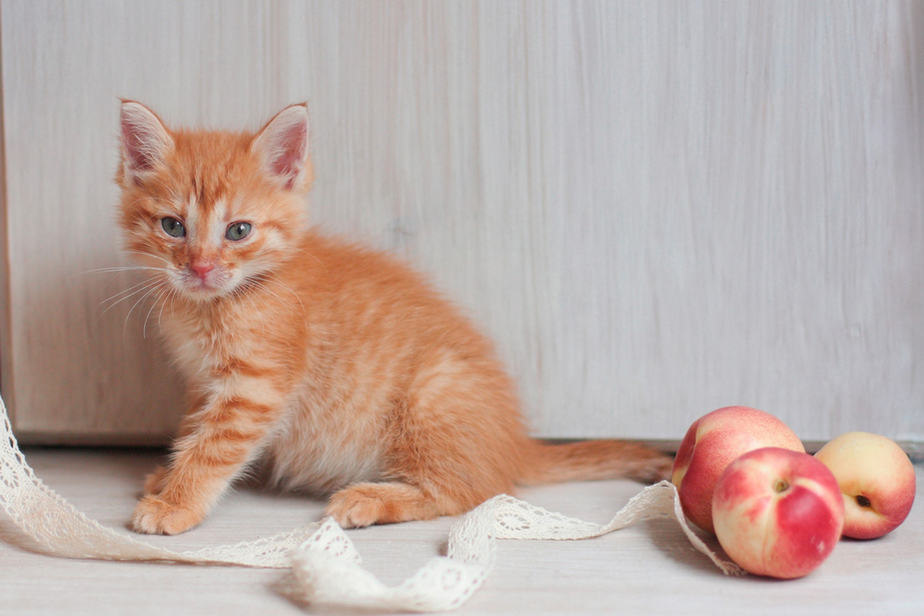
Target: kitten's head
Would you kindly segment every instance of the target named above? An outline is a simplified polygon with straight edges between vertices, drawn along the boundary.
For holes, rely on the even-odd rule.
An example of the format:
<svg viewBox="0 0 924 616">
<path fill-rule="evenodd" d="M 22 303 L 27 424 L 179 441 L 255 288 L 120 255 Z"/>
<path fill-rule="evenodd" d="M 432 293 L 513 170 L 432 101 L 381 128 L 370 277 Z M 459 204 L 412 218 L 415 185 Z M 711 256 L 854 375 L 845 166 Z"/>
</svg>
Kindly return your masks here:
<svg viewBox="0 0 924 616">
<path fill-rule="evenodd" d="M 248 281 L 258 280 L 290 257 L 306 225 L 304 196 L 314 179 L 308 151 L 308 117 L 305 105 L 292 105 L 280 111 L 257 134 L 171 130 L 148 108 L 134 101 L 123 101 L 121 109 L 121 162 L 116 179 L 122 190 L 120 218 L 127 248 L 143 262 L 157 268 L 178 293 L 192 299 L 206 301 L 229 294 Z"/>
</svg>

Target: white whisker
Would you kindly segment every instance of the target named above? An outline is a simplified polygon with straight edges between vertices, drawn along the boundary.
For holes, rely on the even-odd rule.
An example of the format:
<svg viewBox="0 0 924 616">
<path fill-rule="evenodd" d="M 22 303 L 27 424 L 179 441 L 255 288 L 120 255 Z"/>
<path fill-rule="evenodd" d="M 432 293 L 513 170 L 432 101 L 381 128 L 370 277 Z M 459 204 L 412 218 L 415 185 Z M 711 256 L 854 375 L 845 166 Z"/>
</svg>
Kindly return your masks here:
<svg viewBox="0 0 924 616">
<path fill-rule="evenodd" d="M 157 281 L 157 283 L 151 287 L 147 289 L 145 293 L 134 303 L 126 315 L 123 325 L 123 339 L 127 331 L 127 327 L 128 321 L 132 313 L 137 306 L 148 297 L 159 289 L 162 285 L 167 284 L 166 281 Z"/>
<path fill-rule="evenodd" d="M 104 314 L 118 304 L 132 297 L 137 294 L 155 287 L 164 281 L 156 279 L 148 279 L 141 283 L 135 285 L 124 291 L 118 293 L 100 303 L 100 306 L 106 302 L 112 301 L 112 303 L 103 310 L 102 314 Z"/>
<path fill-rule="evenodd" d="M 129 293 L 133 290 L 152 282 L 153 278 L 147 278 L 142 281 L 136 283 L 132 285 L 127 288 L 117 292 L 110 296 L 100 301 L 99 304 L 102 305 L 123 295 L 124 294 Z"/>
<path fill-rule="evenodd" d="M 162 316 L 164 308 L 168 301 L 172 301 L 175 296 L 178 292 L 176 287 L 171 286 L 166 297 L 162 303 L 158 314 L 158 326 L 160 327 L 162 324 Z"/>
<path fill-rule="evenodd" d="M 132 254 L 151 257 L 159 260 L 172 267 L 173 265 L 169 260 L 159 255 L 153 253 L 142 251 L 126 251 L 130 254 Z"/>
<path fill-rule="evenodd" d="M 143 338 L 146 339 L 146 331 L 147 323 L 149 319 L 152 312 L 157 305 L 159 300 L 163 298 L 164 293 L 163 286 L 161 286 L 156 289 L 155 294 L 155 298 L 150 307 L 145 317 L 143 324 Z"/>
<path fill-rule="evenodd" d="M 165 271 L 163 272 L 170 271 L 166 268 L 146 266 L 111 266 L 113 267 L 97 268 L 84 271 L 83 274 L 98 273 L 106 273 L 130 271 L 142 270 Z"/>
<path fill-rule="evenodd" d="M 272 282 L 281 287 L 293 295 L 298 302 L 300 306 L 303 316 L 305 315 L 305 307 L 302 301 L 300 296 L 292 289 L 289 286 L 274 278 L 267 279 L 267 282 Z"/>
<path fill-rule="evenodd" d="M 251 312 L 256 313 L 259 307 L 256 302 L 255 294 L 248 291 L 259 289 L 260 287 L 259 283 L 253 279 L 248 279 L 242 284 L 233 289 L 229 295 L 234 301 L 246 301 Z M 258 320 L 265 335 L 266 329 L 266 319 L 258 319 Z"/>
</svg>

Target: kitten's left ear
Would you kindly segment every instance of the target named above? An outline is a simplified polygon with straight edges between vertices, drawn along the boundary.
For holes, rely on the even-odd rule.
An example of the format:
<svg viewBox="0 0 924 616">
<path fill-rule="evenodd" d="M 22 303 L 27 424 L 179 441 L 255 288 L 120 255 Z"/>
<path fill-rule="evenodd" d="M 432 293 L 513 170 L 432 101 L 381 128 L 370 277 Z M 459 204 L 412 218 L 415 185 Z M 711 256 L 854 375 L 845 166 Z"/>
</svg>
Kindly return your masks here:
<svg viewBox="0 0 924 616">
<path fill-rule="evenodd" d="M 307 190 L 313 178 L 309 155 L 308 141 L 309 125 L 307 108 L 305 104 L 296 104 L 288 106 L 271 119 L 254 138 L 251 144 L 251 150 L 259 156 L 265 172 L 269 178 L 288 190 L 297 191 Z"/>
<path fill-rule="evenodd" d="M 166 156 L 174 146 L 173 140 L 166 128 L 154 112 L 140 103 L 123 99 L 120 113 L 122 165 L 122 180 L 142 181 L 145 176 L 164 164 Z"/>
</svg>

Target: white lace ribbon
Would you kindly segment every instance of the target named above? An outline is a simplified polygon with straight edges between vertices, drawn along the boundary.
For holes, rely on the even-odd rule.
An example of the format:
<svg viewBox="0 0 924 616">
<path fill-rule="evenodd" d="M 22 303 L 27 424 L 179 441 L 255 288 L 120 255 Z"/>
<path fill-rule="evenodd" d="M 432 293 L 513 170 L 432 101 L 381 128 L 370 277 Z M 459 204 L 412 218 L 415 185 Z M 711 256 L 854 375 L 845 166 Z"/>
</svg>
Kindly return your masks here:
<svg viewBox="0 0 924 616">
<path fill-rule="evenodd" d="M 442 611 L 459 607 L 480 587 L 494 565 L 497 539 L 572 540 L 599 536 L 647 519 L 667 517 L 675 518 L 694 547 L 711 559 L 726 575 L 743 573 L 737 566 L 718 557 L 686 524 L 674 486 L 665 480 L 642 490 L 606 524 L 600 525 L 554 513 L 506 495 L 495 496 L 464 516 L 451 527 L 446 556 L 433 558 L 400 585 L 388 587 L 362 567 L 358 552 L 343 530 L 330 518 L 297 530 L 247 542 L 179 552 L 156 546 L 106 527 L 87 517 L 47 486 L 35 475 L 18 447 L 2 398 L 0 402 L 0 506 L 24 534 L 39 544 L 50 555 L 74 558 L 237 565 L 255 567 L 292 568 L 285 590 L 291 597 L 314 604 L 411 611 Z"/>
<path fill-rule="evenodd" d="M 315 524 L 297 530 L 247 542 L 206 548 L 199 550 L 178 552 L 156 546 L 103 526 L 82 513 L 39 479 L 27 463 L 17 444 L 3 400 L 0 398 L 0 505 L 9 517 L 24 534 L 39 544 L 50 555 L 74 558 L 139 561 L 155 560 L 202 564 L 222 564 L 274 568 L 286 568 L 290 566 L 292 552 L 310 538 L 319 525 Z"/>
<path fill-rule="evenodd" d="M 304 602 L 352 607 L 425 612 L 450 610 L 459 607 L 480 587 L 494 565 L 497 539 L 544 540 L 573 540 L 597 537 L 648 519 L 668 517 L 676 519 L 693 546 L 711 559 L 722 572 L 728 575 L 740 575 L 744 572 L 734 563 L 719 558 L 687 524 L 682 514 L 676 488 L 669 482 L 663 481 L 642 490 L 606 524 L 595 524 L 548 511 L 507 495 L 496 496 L 465 515 L 450 529 L 447 556 L 433 558 L 401 584 L 389 588 L 362 567 L 359 554 L 343 530 L 331 519 L 326 519 L 315 534 L 293 557 L 291 582 L 287 592 Z"/>
</svg>

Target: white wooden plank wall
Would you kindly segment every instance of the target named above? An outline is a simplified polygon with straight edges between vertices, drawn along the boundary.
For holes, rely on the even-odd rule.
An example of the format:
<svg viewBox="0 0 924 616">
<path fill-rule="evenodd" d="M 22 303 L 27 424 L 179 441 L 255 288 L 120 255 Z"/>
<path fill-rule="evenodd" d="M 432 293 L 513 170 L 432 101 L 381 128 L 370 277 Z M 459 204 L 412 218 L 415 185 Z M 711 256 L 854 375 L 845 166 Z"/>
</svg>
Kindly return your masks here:
<svg viewBox="0 0 924 616">
<path fill-rule="evenodd" d="M 83 274 L 88 269 L 122 263 L 113 215 L 118 96 L 141 99 L 176 124 L 254 128 L 285 103 L 310 100 L 318 181 L 311 200 L 315 219 L 329 229 L 400 253 L 424 270 L 493 335 L 519 384 L 536 434 L 566 437 L 601 435 L 677 439 L 697 415 L 727 403 L 751 404 L 781 415 L 805 439 L 821 440 L 847 429 L 870 429 L 902 439 L 924 441 L 924 285 L 924 78 L 924 3 L 914 2 L 272 2 L 65 2 L 2 0 L 2 54 L 9 280 L 2 394 L 14 400 L 16 429 L 32 440 L 157 441 L 174 426 L 179 388 L 150 329 L 143 340 L 144 303 L 126 320 L 131 301 L 104 313 L 98 303 L 137 280 L 134 276 Z"/>
</svg>

